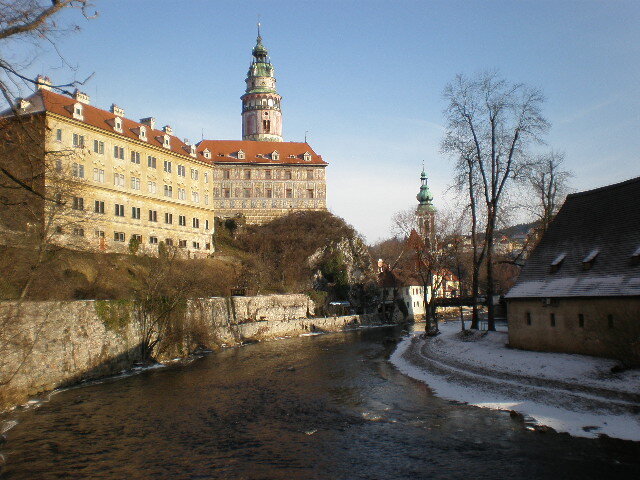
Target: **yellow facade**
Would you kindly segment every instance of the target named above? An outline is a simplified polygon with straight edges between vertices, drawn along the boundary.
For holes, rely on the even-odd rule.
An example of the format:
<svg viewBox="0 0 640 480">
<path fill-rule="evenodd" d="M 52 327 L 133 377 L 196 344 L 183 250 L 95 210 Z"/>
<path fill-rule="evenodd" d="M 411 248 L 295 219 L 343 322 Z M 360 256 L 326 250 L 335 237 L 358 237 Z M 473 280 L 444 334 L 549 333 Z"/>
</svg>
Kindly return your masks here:
<svg viewBox="0 0 640 480">
<path fill-rule="evenodd" d="M 59 237 L 56 242 L 76 247 L 119 252 L 127 252 L 132 236 L 139 236 L 141 252 L 156 253 L 160 241 L 178 247 L 191 256 L 202 256 L 212 252 L 214 227 L 213 185 L 213 167 L 186 155 L 179 155 L 170 150 L 164 149 L 89 125 L 81 121 L 46 112 L 47 137 L 45 147 L 49 151 L 72 150 L 74 155 L 61 155 L 60 159 L 68 165 L 57 165 L 80 185 L 76 196 L 83 201 L 72 200 L 71 208 L 65 211 L 65 218 L 57 219 Z M 68 216 L 75 217 L 75 221 L 69 221 Z"/>
</svg>

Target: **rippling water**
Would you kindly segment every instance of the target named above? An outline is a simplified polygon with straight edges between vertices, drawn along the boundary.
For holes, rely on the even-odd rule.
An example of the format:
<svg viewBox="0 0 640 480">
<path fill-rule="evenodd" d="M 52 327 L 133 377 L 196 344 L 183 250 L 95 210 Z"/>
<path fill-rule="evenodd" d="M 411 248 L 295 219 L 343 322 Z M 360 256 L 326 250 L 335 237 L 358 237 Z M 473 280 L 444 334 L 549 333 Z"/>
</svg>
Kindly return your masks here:
<svg viewBox="0 0 640 480">
<path fill-rule="evenodd" d="M 565 435 L 531 432 L 507 414 L 457 404 L 434 397 L 426 386 L 401 375 L 387 362 L 398 330 L 378 329 L 350 333 L 290 339 L 225 350 L 202 358 L 190 365 L 150 371 L 135 376 L 61 392 L 39 408 L 13 415 L 20 423 L 7 433 L 8 442 L 0 447 L 8 460 L 1 478 L 39 480 L 66 478 L 77 479 L 367 479 L 552 478 L 640 478 L 640 444 L 610 440 L 575 439 Z"/>
</svg>

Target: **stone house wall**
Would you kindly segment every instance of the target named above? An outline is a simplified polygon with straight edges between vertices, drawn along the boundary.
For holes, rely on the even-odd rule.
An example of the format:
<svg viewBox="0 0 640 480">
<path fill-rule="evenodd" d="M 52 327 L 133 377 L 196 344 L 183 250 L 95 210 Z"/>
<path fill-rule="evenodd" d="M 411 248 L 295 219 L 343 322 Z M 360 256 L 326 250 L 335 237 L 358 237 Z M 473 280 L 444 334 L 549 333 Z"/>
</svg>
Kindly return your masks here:
<svg viewBox="0 0 640 480">
<path fill-rule="evenodd" d="M 550 299 L 544 303 L 542 299 L 510 299 L 507 306 L 509 330 L 509 346 L 530 350 L 573 353 L 615 358 L 626 358 L 640 360 L 640 297 L 595 298 L 568 298 Z"/>
</svg>

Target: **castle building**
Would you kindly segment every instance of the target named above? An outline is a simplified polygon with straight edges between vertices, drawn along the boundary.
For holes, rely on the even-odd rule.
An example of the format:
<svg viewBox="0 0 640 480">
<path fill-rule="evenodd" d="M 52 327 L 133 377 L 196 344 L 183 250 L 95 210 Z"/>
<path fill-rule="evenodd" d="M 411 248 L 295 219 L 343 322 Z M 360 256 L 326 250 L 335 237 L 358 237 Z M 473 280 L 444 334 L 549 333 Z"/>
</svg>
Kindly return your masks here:
<svg viewBox="0 0 640 480">
<path fill-rule="evenodd" d="M 248 223 L 264 223 L 293 211 L 326 209 L 325 163 L 306 142 L 284 142 L 282 134 L 281 96 L 277 93 L 274 70 L 259 34 L 246 80 L 246 90 L 242 98 L 242 140 L 203 140 L 197 144 L 178 138 L 168 124 L 158 129 L 155 118 L 149 117 L 136 121 L 126 117 L 124 109 L 114 104 L 108 111 L 92 106 L 89 95 L 78 91 L 71 96 L 53 92 L 49 78 L 38 76 L 38 90 L 4 113 L 5 126 L 0 144 L 1 153 L 20 159 L 22 154 L 16 151 L 16 144 L 32 143 L 30 151 L 39 157 L 46 198 L 61 181 L 69 187 L 68 208 L 56 218 L 56 242 L 76 247 L 112 251 L 126 251 L 133 238 L 145 250 L 153 252 L 161 242 L 181 248 L 192 256 L 204 255 L 213 251 L 214 218 L 244 217 Z M 27 118 L 31 129 L 25 140 L 16 142 L 12 139 L 26 123 Z M 0 227 L 9 228 L 15 215 L 5 212 Z M 44 218 L 47 208 L 44 201 L 38 208 Z"/>
</svg>

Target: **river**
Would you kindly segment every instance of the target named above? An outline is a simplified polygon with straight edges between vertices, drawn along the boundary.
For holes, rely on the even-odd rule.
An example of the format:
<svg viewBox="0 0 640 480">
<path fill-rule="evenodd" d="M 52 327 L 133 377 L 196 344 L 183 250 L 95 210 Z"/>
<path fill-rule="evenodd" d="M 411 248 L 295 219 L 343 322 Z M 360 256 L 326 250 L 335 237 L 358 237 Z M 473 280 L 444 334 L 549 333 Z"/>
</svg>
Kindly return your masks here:
<svg viewBox="0 0 640 480">
<path fill-rule="evenodd" d="M 402 375 L 387 360 L 401 331 L 396 327 L 267 342 L 215 352 L 186 365 L 177 365 L 60 392 L 38 408 L 10 414 L 19 423 L 7 433 L 7 442 L 0 447 L 7 459 L 1 478 L 38 480 L 59 479 L 455 479 L 498 479 L 523 477 L 529 479 L 640 478 L 640 444 L 607 439 L 581 439 L 562 434 L 532 432 L 508 414 L 459 404 L 434 397 L 427 386 Z"/>
</svg>

